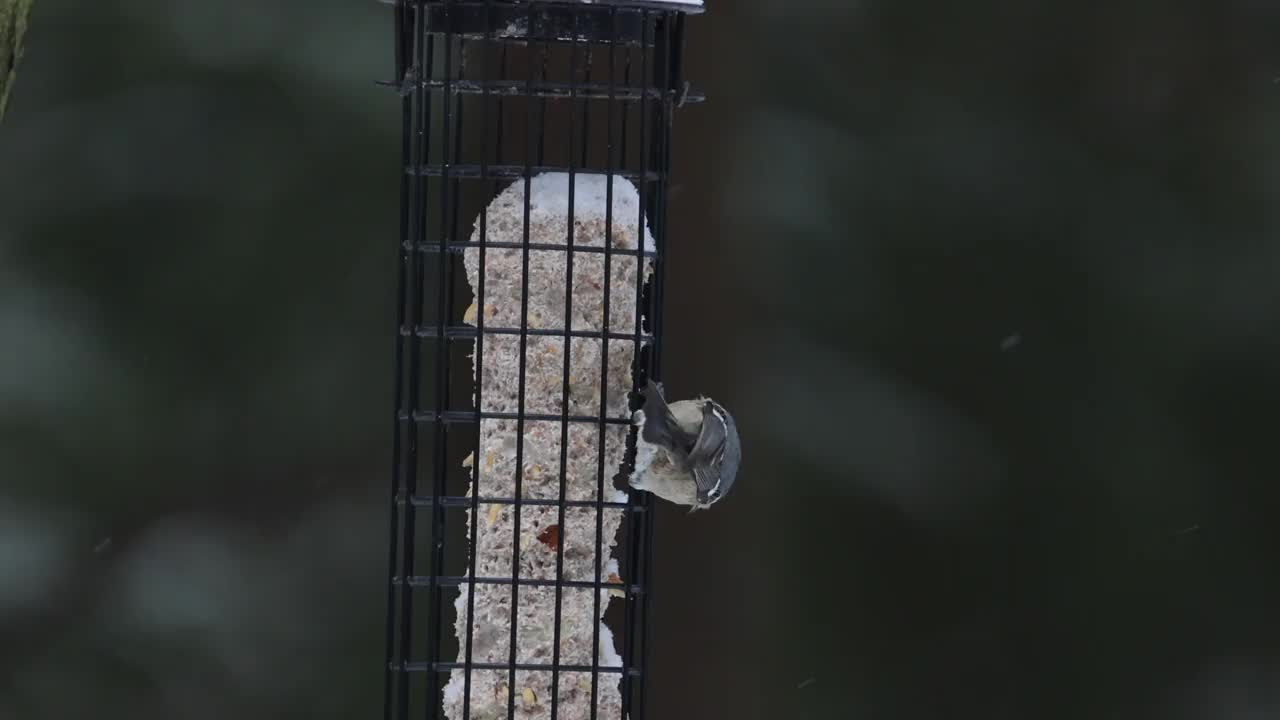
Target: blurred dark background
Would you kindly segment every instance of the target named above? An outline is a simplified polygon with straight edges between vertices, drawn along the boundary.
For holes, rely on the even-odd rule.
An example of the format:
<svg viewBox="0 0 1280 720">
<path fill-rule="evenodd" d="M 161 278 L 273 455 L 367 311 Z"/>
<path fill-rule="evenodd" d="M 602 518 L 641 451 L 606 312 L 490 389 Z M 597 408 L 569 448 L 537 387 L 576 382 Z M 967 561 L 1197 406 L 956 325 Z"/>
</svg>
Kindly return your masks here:
<svg viewBox="0 0 1280 720">
<path fill-rule="evenodd" d="M 673 395 L 707 392 L 737 411 L 748 463 L 732 498 L 694 517 L 664 505 L 658 520 L 654 673 L 649 718 L 1265 718 L 1280 714 L 1280 462 L 1275 419 L 1280 383 L 1280 5 L 1272 2 L 720 0 L 690 25 L 688 74 L 711 99 L 678 115 L 668 292 L 669 312 L 663 367 Z M 133 1 L 90 4 L 37 0 L 24 63 L 0 133 L 0 718 L 372 718 L 380 712 L 390 391 L 399 145 L 398 97 L 372 83 L 391 76 L 391 8 L 375 3 Z"/>
</svg>

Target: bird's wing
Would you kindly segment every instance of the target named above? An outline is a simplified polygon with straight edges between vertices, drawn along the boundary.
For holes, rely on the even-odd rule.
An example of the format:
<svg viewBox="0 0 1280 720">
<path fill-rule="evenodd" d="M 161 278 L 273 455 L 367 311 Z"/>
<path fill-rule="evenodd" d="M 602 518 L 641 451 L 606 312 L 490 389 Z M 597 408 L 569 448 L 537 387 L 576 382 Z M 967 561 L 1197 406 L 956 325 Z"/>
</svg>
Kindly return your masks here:
<svg viewBox="0 0 1280 720">
<path fill-rule="evenodd" d="M 647 442 L 664 448 L 682 460 L 688 457 L 698 438 L 694 435 L 680 428 L 679 424 L 662 395 L 662 387 L 650 379 L 645 389 L 644 422 L 641 432 L 642 438 Z"/>
<path fill-rule="evenodd" d="M 722 477 L 721 468 L 726 446 L 727 434 L 725 421 L 716 411 L 712 402 L 706 402 L 703 407 L 703 420 L 700 432 L 689 454 L 689 461 L 694 471 L 694 476 L 700 498 L 704 500 L 712 493 L 720 489 Z"/>
</svg>

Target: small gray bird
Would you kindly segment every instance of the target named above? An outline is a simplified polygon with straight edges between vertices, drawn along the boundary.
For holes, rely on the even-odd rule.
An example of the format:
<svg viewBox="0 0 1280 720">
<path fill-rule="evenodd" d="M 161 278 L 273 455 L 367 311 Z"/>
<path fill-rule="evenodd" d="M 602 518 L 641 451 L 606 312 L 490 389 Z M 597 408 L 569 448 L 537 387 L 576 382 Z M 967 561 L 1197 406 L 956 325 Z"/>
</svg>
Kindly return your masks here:
<svg viewBox="0 0 1280 720">
<path fill-rule="evenodd" d="M 644 391 L 645 404 L 633 414 L 633 424 L 641 428 L 637 442 L 636 468 L 629 482 L 632 487 L 650 492 L 669 501 L 691 507 L 691 511 L 708 508 L 727 494 L 733 485 L 741 460 L 740 440 L 733 418 L 721 405 L 705 397 L 668 404 L 664 399 L 662 386 L 650 379 Z"/>
</svg>

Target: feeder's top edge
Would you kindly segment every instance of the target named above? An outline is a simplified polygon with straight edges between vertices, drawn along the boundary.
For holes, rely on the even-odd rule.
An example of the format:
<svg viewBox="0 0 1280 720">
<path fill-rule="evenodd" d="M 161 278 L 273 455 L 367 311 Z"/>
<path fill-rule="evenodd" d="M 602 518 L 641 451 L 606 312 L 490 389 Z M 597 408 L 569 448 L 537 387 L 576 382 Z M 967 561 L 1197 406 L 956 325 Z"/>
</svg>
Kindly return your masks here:
<svg viewBox="0 0 1280 720">
<path fill-rule="evenodd" d="M 702 13 L 705 9 L 703 0 L 576 0 L 581 4 L 614 5 L 628 7 L 666 9 L 677 10 L 692 14 Z"/>
<path fill-rule="evenodd" d="M 573 5 L 578 4 L 583 5 L 608 6 L 639 9 L 672 10 L 688 14 L 700 14 L 705 12 L 704 0 L 494 0 L 495 3 L 522 4 L 520 3 Z M 379 0 L 385 4 L 397 4 L 413 5 L 422 0 Z M 427 0 L 427 4 L 440 5 L 449 4 L 447 0 Z M 478 4 L 473 0 L 469 0 L 468 4 Z"/>
</svg>

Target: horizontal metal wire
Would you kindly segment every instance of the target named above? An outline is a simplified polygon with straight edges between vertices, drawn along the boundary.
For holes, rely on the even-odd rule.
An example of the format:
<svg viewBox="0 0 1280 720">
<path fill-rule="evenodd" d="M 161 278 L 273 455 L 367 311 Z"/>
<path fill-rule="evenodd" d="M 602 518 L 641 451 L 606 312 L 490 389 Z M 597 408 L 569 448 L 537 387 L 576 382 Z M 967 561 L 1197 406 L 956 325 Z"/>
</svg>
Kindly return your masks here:
<svg viewBox="0 0 1280 720">
<path fill-rule="evenodd" d="M 459 241 L 442 244 L 437 242 L 427 242 L 414 244 L 402 243 L 402 249 L 411 251 L 416 248 L 418 252 L 429 253 L 449 252 L 460 253 L 470 249 L 478 249 L 482 246 L 491 249 L 522 249 L 526 246 L 521 242 L 503 242 L 487 241 L 483 243 L 471 241 Z M 566 252 L 572 249 L 574 253 L 605 254 L 605 248 L 601 246 L 593 246 L 546 243 L 529 243 L 528 247 L 533 251 L 547 251 Z M 633 249 L 612 248 L 610 252 L 610 256 L 633 257 L 640 255 L 651 258 L 657 256 L 656 251 L 648 250 L 639 253 Z"/>
<path fill-rule="evenodd" d="M 532 83 L 516 80 L 475 81 L 471 80 L 428 80 L 416 84 L 434 92 L 447 90 L 452 93 L 468 95 L 515 96 L 560 99 L 601 99 L 628 102 L 638 101 L 643 95 L 659 101 L 666 96 L 683 103 L 698 103 L 705 101 L 705 93 L 690 89 L 686 91 L 670 89 L 666 90 L 654 87 L 643 88 L 610 86 L 606 83 L 576 83 L 540 82 Z M 405 85 L 398 81 L 377 81 L 378 85 L 393 88 L 400 92 L 405 92 Z"/>
<path fill-rule="evenodd" d="M 518 46 L 530 43 L 545 44 L 608 44 L 613 47 L 633 48 L 643 45 L 651 32 L 656 13 L 646 13 L 644 8 L 625 8 L 579 2 L 564 4 L 541 3 L 531 12 L 533 6 L 502 2 L 479 8 L 475 3 L 448 5 L 433 4 L 428 7 L 426 33 L 451 36 L 469 41 L 482 41 L 488 44 L 500 43 Z"/>
<path fill-rule="evenodd" d="M 527 170 L 530 177 L 549 172 L 568 172 L 570 168 L 548 165 L 532 165 L 527 168 L 523 165 L 493 165 L 428 163 L 415 167 L 407 166 L 403 169 L 406 174 L 430 177 L 442 177 L 446 175 L 451 179 L 503 180 L 524 178 Z M 634 181 L 656 182 L 661 177 L 656 171 L 638 172 L 616 170 L 614 176 Z M 588 173 L 579 169 L 575 172 L 580 175 L 593 174 L 605 175 L 605 173 Z"/>
<path fill-rule="evenodd" d="M 529 4 L 575 10 L 594 7 L 607 8 L 620 15 L 639 14 L 645 10 L 661 10 L 678 11 L 689 15 L 702 14 L 705 10 L 704 5 L 676 0 L 525 0 L 517 6 Z M 482 8 L 491 6 L 497 8 L 504 5 L 504 0 L 409 0 L 405 4 L 433 7 L 459 7 Z M 509 0 L 505 0 L 507 5 L 517 5 Z M 381 0 L 393 4 L 395 0 Z"/>
<path fill-rule="evenodd" d="M 620 590 L 633 595 L 641 594 L 644 590 L 636 585 L 629 586 L 623 583 L 585 581 L 563 580 L 558 583 L 553 579 L 520 578 L 517 583 L 521 586 L 552 587 L 559 585 L 563 587 L 583 589 Z M 409 576 L 409 587 L 430 587 L 432 582 L 444 587 L 459 587 L 472 584 L 471 578 L 464 576 L 415 576 Z M 512 579 L 504 577 L 477 577 L 474 583 L 478 585 L 512 585 Z M 401 578 L 397 576 L 392 578 L 392 584 L 398 586 L 402 584 Z"/>
<path fill-rule="evenodd" d="M 471 326 L 447 326 L 443 329 L 436 325 L 417 326 L 412 330 L 407 326 L 402 326 L 399 333 L 403 336 L 416 335 L 417 337 L 437 339 L 475 339 L 478 335 L 478 328 Z M 526 329 L 507 327 L 492 327 L 485 325 L 485 334 L 518 336 L 522 335 L 533 336 L 564 337 L 567 331 L 561 329 Z M 601 339 L 606 333 L 589 330 L 574 330 L 567 333 L 570 337 L 578 338 Z M 607 337 L 612 340 L 635 342 L 635 333 L 608 332 Z M 640 339 L 641 343 L 651 342 L 652 336 L 641 334 Z"/>
<path fill-rule="evenodd" d="M 647 511 L 644 504 L 630 505 L 626 502 L 583 500 L 567 500 L 563 503 L 567 507 L 582 507 L 620 509 L 638 513 Z M 441 504 L 445 507 L 470 507 L 472 499 L 468 496 L 440 496 Z M 513 498 L 481 496 L 477 503 L 481 505 L 513 505 L 518 502 Z M 527 498 L 519 501 L 521 506 L 559 506 L 560 502 L 556 499 Z M 417 507 L 433 507 L 435 498 L 431 496 L 414 495 L 409 498 L 409 505 Z M 396 499 L 397 504 L 403 505 L 405 499 L 401 496 Z"/>
<path fill-rule="evenodd" d="M 523 671 L 551 671 L 555 669 L 561 672 L 569 672 L 621 674 L 625 673 L 633 677 L 640 677 L 640 669 L 632 668 L 628 670 L 620 666 L 601 666 L 540 663 L 496 663 L 472 662 L 469 666 L 473 670 L 490 670 L 509 671 L 513 669 Z M 465 669 L 468 664 L 463 662 L 438 662 L 434 663 L 418 661 L 399 663 L 389 663 L 389 669 L 393 672 L 402 670 L 411 673 L 437 671 L 450 671 L 456 669 Z"/>
<path fill-rule="evenodd" d="M 566 419 L 562 414 L 548 413 L 544 414 L 484 411 L 448 411 L 440 412 L 417 410 L 412 413 L 413 422 L 456 424 L 474 423 L 484 419 L 507 419 L 514 420 L 522 418 L 526 421 L 561 421 Z M 601 422 L 613 425 L 630 425 L 632 421 L 628 418 L 600 418 L 595 416 L 569 415 L 567 421 L 571 423 L 584 423 L 597 424 Z M 407 421 L 411 418 L 409 413 L 402 411 L 396 416 L 402 421 Z"/>
<path fill-rule="evenodd" d="M 704 5 L 674 0 L 526 0 L 526 2 L 536 5 L 572 10 L 600 8 L 596 12 L 605 11 L 622 16 L 637 15 L 643 12 L 656 10 L 675 11 L 690 15 L 697 15 L 705 12 Z M 421 5 L 430 8 L 454 8 L 483 9 L 491 7 L 495 10 L 500 9 L 504 5 L 523 9 L 524 4 L 518 5 L 509 1 L 499 0 L 379 0 L 381 4 L 410 6 Z"/>
<path fill-rule="evenodd" d="M 523 0 L 523 4 L 531 4 L 571 9 L 596 7 L 614 9 L 620 16 L 629 13 L 639 13 L 644 10 L 673 10 L 692 15 L 701 14 L 706 10 L 703 6 L 677 0 Z M 420 5 L 429 7 L 482 8 L 490 6 L 496 9 L 506 5 L 516 5 L 512 0 L 379 0 L 382 4 L 411 6 Z"/>
</svg>

